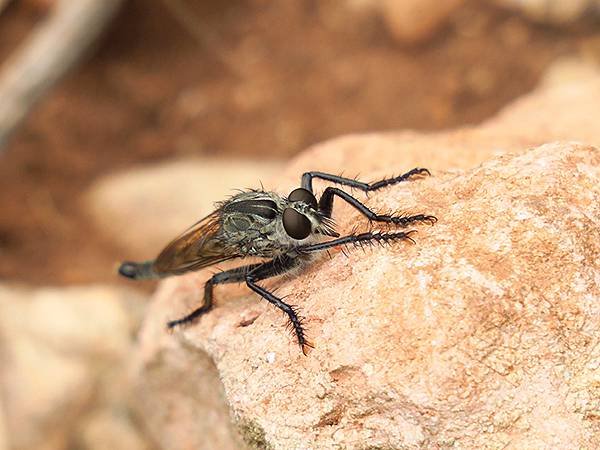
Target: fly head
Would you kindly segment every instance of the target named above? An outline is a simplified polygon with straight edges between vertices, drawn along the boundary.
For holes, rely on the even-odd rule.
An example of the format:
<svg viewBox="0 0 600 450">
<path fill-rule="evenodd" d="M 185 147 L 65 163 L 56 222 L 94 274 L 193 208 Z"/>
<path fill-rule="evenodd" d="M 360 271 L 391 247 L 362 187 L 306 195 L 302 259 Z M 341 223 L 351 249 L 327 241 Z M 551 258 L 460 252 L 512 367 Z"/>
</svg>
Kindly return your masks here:
<svg viewBox="0 0 600 450">
<path fill-rule="evenodd" d="M 336 236 L 333 226 L 333 221 L 319 212 L 317 200 L 313 193 L 303 188 L 297 188 L 290 193 L 287 199 L 288 205 L 283 209 L 282 219 L 283 227 L 288 236 L 296 240 L 302 240 L 307 238 L 313 234 L 320 234 L 332 236 Z"/>
</svg>

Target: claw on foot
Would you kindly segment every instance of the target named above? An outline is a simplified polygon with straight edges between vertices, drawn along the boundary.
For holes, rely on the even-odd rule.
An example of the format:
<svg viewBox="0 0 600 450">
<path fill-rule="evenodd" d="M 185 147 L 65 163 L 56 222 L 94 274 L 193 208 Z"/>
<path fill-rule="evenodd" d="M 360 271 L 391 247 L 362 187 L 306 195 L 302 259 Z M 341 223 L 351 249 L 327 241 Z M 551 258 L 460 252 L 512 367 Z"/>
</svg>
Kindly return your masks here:
<svg viewBox="0 0 600 450">
<path fill-rule="evenodd" d="M 309 341 L 305 340 L 304 343 L 301 344 L 302 354 L 303 352 L 304 356 L 308 356 L 308 354 L 311 350 L 315 348 L 313 343 Z"/>
</svg>

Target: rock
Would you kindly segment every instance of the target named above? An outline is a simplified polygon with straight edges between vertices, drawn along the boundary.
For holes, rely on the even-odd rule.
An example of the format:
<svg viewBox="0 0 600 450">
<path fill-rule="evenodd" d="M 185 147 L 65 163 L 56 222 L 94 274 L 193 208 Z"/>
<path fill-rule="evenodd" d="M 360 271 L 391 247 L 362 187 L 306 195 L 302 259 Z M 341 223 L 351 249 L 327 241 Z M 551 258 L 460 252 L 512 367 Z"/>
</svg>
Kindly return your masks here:
<svg viewBox="0 0 600 450">
<path fill-rule="evenodd" d="M 592 71 L 572 72 L 573 83 L 556 84 L 550 76 L 537 90 L 478 127 L 427 135 L 405 132 L 342 137 L 306 150 L 266 187 L 285 193 L 296 185 L 303 170 L 323 170 L 372 180 L 416 166 L 429 166 L 435 176 L 370 195 L 367 203 L 375 209 L 433 213 L 441 219 L 434 227 L 419 227 L 416 246 L 404 244 L 351 252 L 348 258 L 336 251 L 295 278 L 266 282 L 303 309 L 309 334 L 317 347 L 305 358 L 285 329 L 281 314 L 240 286 L 218 287 L 215 292 L 216 308 L 198 323 L 170 335 L 164 332 L 165 321 L 178 317 L 197 305 L 210 269 L 162 281 L 144 325 L 134 363 L 134 377 L 145 406 L 136 408 L 143 421 L 176 450 L 201 443 L 205 430 L 196 430 L 201 417 L 218 409 L 221 421 L 229 404 L 237 431 L 228 431 L 233 442 L 238 432 L 249 447 L 265 448 L 540 448 L 599 447 L 600 436 L 594 423 L 600 403 L 598 391 L 599 358 L 600 155 L 587 144 L 556 143 L 525 151 L 553 139 L 577 139 L 600 146 L 596 119 L 600 102 L 600 78 Z M 348 233 L 359 220 L 358 214 L 344 205 L 335 204 L 340 231 Z M 177 407 L 176 420 L 154 406 L 166 403 Z"/>
<path fill-rule="evenodd" d="M 255 187 L 260 180 L 269 178 L 279 170 L 282 165 L 274 161 L 256 162 L 197 158 L 167 162 L 130 169 L 120 173 L 109 175 L 97 181 L 86 196 L 86 204 L 99 229 L 106 233 L 130 252 L 130 258 L 138 258 L 142 255 L 151 256 L 169 241 L 191 225 L 212 211 L 215 200 L 224 198 L 234 193 L 234 189 Z"/>
<path fill-rule="evenodd" d="M 136 381 L 133 386 L 132 397 L 137 415 L 154 442 L 158 443 L 161 449 L 232 450 L 243 448 L 241 440 L 231 421 L 219 375 L 211 358 L 206 354 L 165 332 L 165 319 L 154 316 L 150 325 L 145 327 L 140 337 L 140 351 L 134 355 L 134 368 L 132 378 Z"/>
<path fill-rule="evenodd" d="M 141 320 L 141 309 L 144 299 L 133 291 L 100 286 L 95 287 L 26 289 L 3 284 L 0 288 L 0 332 L 2 355 L 0 370 L 3 391 L 6 426 L 12 449 L 45 449 L 52 450 L 69 448 L 79 422 L 89 410 L 107 396 L 106 392 L 119 390 L 121 394 L 113 396 L 123 403 L 128 390 L 123 380 L 123 368 L 133 346 L 135 332 Z"/>
<path fill-rule="evenodd" d="M 375 5 L 380 12 L 390 32 L 399 42 L 411 44 L 425 41 L 433 37 L 438 30 L 446 21 L 450 14 L 461 7 L 465 0 L 446 0 L 442 2 L 434 0 L 405 0 L 401 1 L 393 0 L 375 0 Z"/>
<path fill-rule="evenodd" d="M 561 0 L 492 0 L 493 3 L 518 11 L 537 22 L 555 24 L 559 25 L 571 23 L 582 18 L 587 12 L 596 9 L 600 9 L 600 0 L 571 0 L 567 1 Z"/>
<path fill-rule="evenodd" d="M 178 333 L 188 346 L 188 354 L 205 351 L 214 361 L 242 436 L 248 441 L 260 439 L 273 448 L 363 448 L 370 447 L 443 448 L 450 445 L 466 448 L 493 448 L 510 445 L 514 448 L 594 448 L 600 446 L 600 436 L 593 422 L 600 400 L 596 385 L 600 376 L 600 227 L 600 151 L 584 144 L 549 144 L 517 156 L 500 156 L 465 174 L 445 174 L 371 195 L 369 204 L 379 210 L 408 210 L 435 214 L 441 219 L 435 227 L 420 229 L 416 246 L 401 244 L 343 255 L 335 252 L 332 259 L 319 262 L 295 279 L 274 283 L 292 304 L 301 304 L 307 320 L 307 330 L 317 346 L 307 359 L 284 331 L 281 314 L 264 302 L 242 291 L 216 290 L 219 306 L 197 324 Z M 156 298 L 153 314 L 147 327 L 155 331 L 166 318 L 176 317 L 197 304 L 206 272 L 166 281 Z M 355 212 L 338 216 L 341 230 L 347 233 L 359 218 Z M 188 398 L 189 411 L 197 403 Z"/>
</svg>

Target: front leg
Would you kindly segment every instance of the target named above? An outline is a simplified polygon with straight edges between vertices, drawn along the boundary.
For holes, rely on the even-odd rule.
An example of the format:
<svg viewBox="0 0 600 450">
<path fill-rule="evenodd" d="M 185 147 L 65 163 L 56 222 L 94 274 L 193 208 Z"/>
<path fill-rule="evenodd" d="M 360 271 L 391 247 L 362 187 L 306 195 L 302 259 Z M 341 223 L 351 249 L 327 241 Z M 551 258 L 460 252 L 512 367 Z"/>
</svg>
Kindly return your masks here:
<svg viewBox="0 0 600 450">
<path fill-rule="evenodd" d="M 331 218 L 334 197 L 337 196 L 344 200 L 364 215 L 371 221 L 390 223 L 404 227 L 419 222 L 433 224 L 438 219 L 434 216 L 420 214 L 411 216 L 394 216 L 383 214 L 377 214 L 372 211 L 357 199 L 348 193 L 340 189 L 332 187 L 327 187 L 318 202 L 319 212 L 325 216 Z"/>
<path fill-rule="evenodd" d="M 357 180 L 343 177 L 322 172 L 314 171 L 304 173 L 301 180 L 301 187 L 313 193 L 312 181 L 314 178 L 318 178 L 338 184 L 356 188 L 366 192 L 377 190 L 390 185 L 406 181 L 414 176 L 423 175 L 431 175 L 428 169 L 417 167 L 399 176 L 381 180 L 376 182 L 370 183 L 361 182 Z"/>
<path fill-rule="evenodd" d="M 342 245 L 353 244 L 358 245 L 362 245 L 363 242 L 372 243 L 376 242 L 381 244 L 390 243 L 399 240 L 406 240 L 411 242 L 414 244 L 415 242 L 410 235 L 416 232 L 414 229 L 407 232 L 383 233 L 377 233 L 369 232 L 341 237 L 333 240 L 315 244 L 299 246 L 295 249 L 300 253 L 311 253 L 325 250 Z"/>
<path fill-rule="evenodd" d="M 219 284 L 242 282 L 244 281 L 247 274 L 254 269 L 262 265 L 259 263 L 244 266 L 221 272 L 214 275 L 205 283 L 203 300 L 203 304 L 201 306 L 182 318 L 168 322 L 167 327 L 171 329 L 177 326 L 193 322 L 195 320 L 212 309 L 213 305 L 213 289 L 214 285 Z"/>
</svg>

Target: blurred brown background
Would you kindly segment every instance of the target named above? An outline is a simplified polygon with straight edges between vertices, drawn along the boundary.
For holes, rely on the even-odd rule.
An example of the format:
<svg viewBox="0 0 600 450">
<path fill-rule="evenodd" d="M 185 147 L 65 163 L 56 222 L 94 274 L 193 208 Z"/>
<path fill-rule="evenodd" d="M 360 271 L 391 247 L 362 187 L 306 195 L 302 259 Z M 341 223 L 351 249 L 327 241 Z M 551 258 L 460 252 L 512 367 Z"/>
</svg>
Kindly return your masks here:
<svg viewBox="0 0 600 450">
<path fill-rule="evenodd" d="M 38 284 L 59 284 L 114 280 L 114 263 L 123 257 L 124 249 L 106 237 L 85 212 L 82 195 L 100 175 L 137 164 L 193 155 L 261 159 L 286 159 L 312 144 L 345 133 L 394 129 L 435 130 L 480 122 L 515 98 L 531 90 L 548 65 L 558 57 L 571 54 L 599 54 L 600 36 L 594 15 L 566 17 L 563 23 L 542 23 L 487 1 L 466 1 L 433 24 L 422 11 L 405 20 L 417 30 L 406 36 L 394 29 L 393 9 L 378 8 L 377 1 L 333 0 L 264 1 L 128 0 L 80 65 L 45 96 L 0 153 L 0 278 Z M 32 30 L 52 13 L 53 0 L 25 0 L 9 2 L 0 13 L 0 62 L 22 45 Z"/>
<path fill-rule="evenodd" d="M 426 132 L 478 124 L 533 89 L 556 60 L 575 59 L 590 63 L 595 77 L 600 59 L 600 0 L 231 0 L 0 0 L 0 319 L 0 450 L 241 448 L 238 433 L 232 428 L 215 364 L 200 351 L 187 363 L 204 382 L 200 383 L 176 363 L 182 352 L 169 341 L 162 361 L 149 361 L 138 334 L 153 284 L 131 284 L 115 275 L 118 260 L 151 258 L 167 240 L 211 210 L 211 204 L 236 188 L 267 186 L 288 159 L 315 143 L 349 133 L 412 129 Z M 178 408 L 187 397 L 196 399 L 210 414 Z M 15 127 L 20 110 L 30 113 Z M 22 89 L 35 79 L 37 91 Z M 399 157 L 396 173 L 406 168 Z"/>
</svg>

